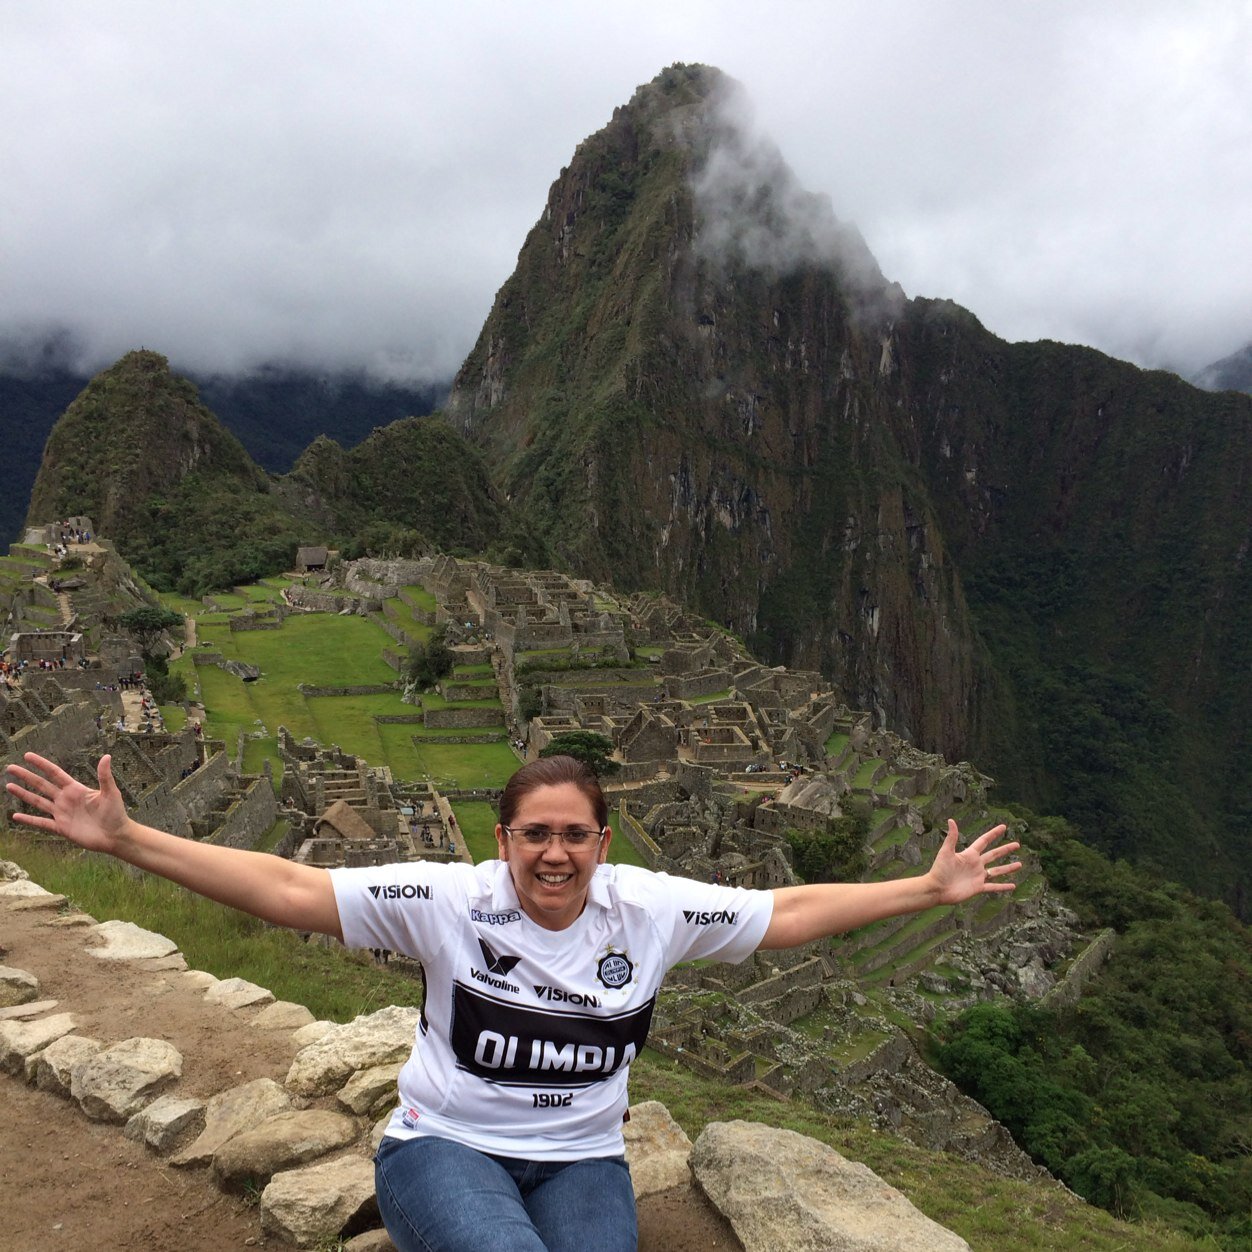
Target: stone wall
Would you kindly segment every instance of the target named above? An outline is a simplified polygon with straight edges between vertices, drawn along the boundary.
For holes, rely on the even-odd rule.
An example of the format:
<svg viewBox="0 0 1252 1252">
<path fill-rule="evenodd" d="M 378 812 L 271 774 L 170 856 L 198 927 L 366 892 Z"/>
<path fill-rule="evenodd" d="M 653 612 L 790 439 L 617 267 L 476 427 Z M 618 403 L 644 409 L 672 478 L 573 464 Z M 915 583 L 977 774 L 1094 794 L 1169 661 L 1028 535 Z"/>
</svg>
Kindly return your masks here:
<svg viewBox="0 0 1252 1252">
<path fill-rule="evenodd" d="M 846 1066 L 840 1073 L 840 1080 L 850 1085 L 861 1082 L 875 1074 L 896 1071 L 916 1055 L 915 1048 L 904 1033 L 897 1030 L 888 1038 L 878 1045 L 865 1057 Z"/>
<path fill-rule="evenodd" d="M 34 752 L 54 760 L 64 760 L 79 752 L 97 747 L 98 733 L 95 724 L 96 704 L 88 702 L 61 705 L 51 711 L 49 719 L 23 728 L 9 735 L 8 755 L 12 761 L 19 762 L 25 752 Z"/>
<path fill-rule="evenodd" d="M 212 844 L 237 848 L 252 849 L 278 820 L 279 810 L 272 786 L 268 778 L 260 777 L 252 780 L 243 793 L 228 809 L 220 825 L 211 840 Z"/>
<path fill-rule="evenodd" d="M 655 868 L 661 853 L 660 849 L 643 827 L 628 811 L 626 801 L 622 800 L 618 805 L 619 820 L 618 831 L 628 840 L 643 859 L 649 868 Z"/>
<path fill-rule="evenodd" d="M 305 684 L 299 684 L 297 688 L 304 697 L 372 695 L 392 693 L 398 689 L 396 684 L 367 684 L 352 686 L 316 686 Z"/>
<path fill-rule="evenodd" d="M 434 569 L 432 558 L 401 559 L 361 558 L 350 563 L 347 582 L 358 577 L 372 582 L 398 588 L 407 585 L 423 585 Z"/>
<path fill-rule="evenodd" d="M 1107 960 L 1116 943 L 1116 932 L 1106 928 L 1073 961 L 1063 978 L 1042 998 L 1041 1007 L 1052 1008 L 1070 1008 L 1076 1004 L 1088 982 L 1097 974 Z"/>
<path fill-rule="evenodd" d="M 347 610 L 356 613 L 378 612 L 380 605 L 378 600 L 300 586 L 292 586 L 287 589 L 287 596 L 290 603 L 302 608 L 331 613 L 337 613 Z"/>
<path fill-rule="evenodd" d="M 214 808 L 232 771 L 232 762 L 224 749 L 215 752 L 188 777 L 175 783 L 172 789 L 172 797 L 183 810 L 189 820 L 201 820 Z"/>
<path fill-rule="evenodd" d="M 490 708 L 450 708 L 425 710 L 425 725 L 432 729 L 465 729 L 506 724 L 502 707 Z"/>
<path fill-rule="evenodd" d="M 451 735 L 431 735 L 415 734 L 409 737 L 415 745 L 482 744 L 503 742 L 505 734 L 501 731 L 492 733 Z"/>
</svg>

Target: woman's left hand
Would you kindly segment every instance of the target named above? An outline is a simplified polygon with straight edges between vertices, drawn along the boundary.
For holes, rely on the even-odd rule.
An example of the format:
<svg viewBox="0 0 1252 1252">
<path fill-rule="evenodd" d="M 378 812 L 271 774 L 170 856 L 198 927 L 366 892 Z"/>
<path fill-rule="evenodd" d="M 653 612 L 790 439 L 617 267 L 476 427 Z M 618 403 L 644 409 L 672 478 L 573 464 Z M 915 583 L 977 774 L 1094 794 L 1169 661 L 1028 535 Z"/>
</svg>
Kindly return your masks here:
<svg viewBox="0 0 1252 1252">
<path fill-rule="evenodd" d="M 998 843 L 1008 828 L 1003 824 L 997 825 L 976 838 L 965 849 L 958 851 L 959 831 L 955 820 L 948 819 L 948 832 L 929 872 L 932 883 L 937 891 L 939 904 L 956 904 L 982 893 L 1012 891 L 1017 884 L 1004 879 L 1022 868 L 1021 860 L 999 866 L 993 863 L 1019 850 L 1019 842 Z"/>
</svg>

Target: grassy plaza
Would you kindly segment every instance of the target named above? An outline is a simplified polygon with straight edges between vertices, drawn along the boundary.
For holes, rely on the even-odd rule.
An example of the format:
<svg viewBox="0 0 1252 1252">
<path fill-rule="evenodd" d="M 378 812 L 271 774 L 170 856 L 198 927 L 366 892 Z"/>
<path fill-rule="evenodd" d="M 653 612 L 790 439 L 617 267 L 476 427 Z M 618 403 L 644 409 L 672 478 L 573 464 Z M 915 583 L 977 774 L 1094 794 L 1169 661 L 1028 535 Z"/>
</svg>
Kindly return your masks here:
<svg viewBox="0 0 1252 1252">
<path fill-rule="evenodd" d="M 277 599 L 290 580 L 271 579 L 212 596 L 213 607 L 180 596 L 162 597 L 167 606 L 196 619 L 197 648 L 184 653 L 170 668 L 187 679 L 189 696 L 205 704 L 205 735 L 223 740 L 232 755 L 243 734 L 243 769 L 259 773 L 268 760 L 277 787 L 283 770 L 277 749 L 278 727 L 284 725 L 296 739 L 311 738 L 324 746 L 336 745 L 376 766 L 388 766 L 397 782 L 431 782 L 441 790 L 500 788 L 520 763 L 498 721 L 501 706 L 489 664 L 457 666 L 451 680 L 473 689 L 478 699 L 449 701 L 436 692 L 422 694 L 421 705 L 403 703 L 399 677 L 383 658 L 383 648 L 396 648 L 395 640 L 370 617 L 324 613 L 290 613 L 279 629 L 231 631 L 230 613 L 260 608 Z M 474 860 L 495 856 L 495 813 L 490 803 L 457 802 L 454 811 Z M 483 709 L 484 726 L 467 730 L 428 728 L 416 721 L 390 722 L 378 719 L 448 708 Z M 385 616 L 416 638 L 427 639 L 431 629 L 414 619 L 408 605 L 398 598 L 386 601 Z M 262 677 L 248 683 L 214 663 L 195 663 L 196 652 L 258 667 Z M 610 845 L 610 861 L 643 864 L 641 859 L 623 835 Z M 434 597 L 419 588 L 404 588 L 406 596 L 424 610 L 434 611 Z M 313 694 L 319 689 L 350 687 L 390 688 L 353 694 Z M 169 726 L 181 726 L 185 716 L 179 705 L 162 709 Z M 477 734 L 495 736 L 489 743 L 461 743 L 456 739 Z"/>
</svg>

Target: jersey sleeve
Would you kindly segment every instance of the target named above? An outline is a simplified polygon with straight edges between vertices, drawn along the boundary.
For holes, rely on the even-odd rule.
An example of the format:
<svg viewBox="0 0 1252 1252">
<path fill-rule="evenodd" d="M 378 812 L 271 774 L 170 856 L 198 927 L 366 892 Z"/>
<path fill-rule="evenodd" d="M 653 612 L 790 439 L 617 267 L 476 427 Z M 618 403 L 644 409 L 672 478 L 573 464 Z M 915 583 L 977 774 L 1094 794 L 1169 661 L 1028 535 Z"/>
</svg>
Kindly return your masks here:
<svg viewBox="0 0 1252 1252">
<path fill-rule="evenodd" d="M 760 944 L 772 918 L 773 894 L 769 891 L 730 887 L 662 874 L 653 875 L 651 885 L 656 894 L 648 903 L 665 949 L 667 968 L 686 960 L 705 958 L 736 962 L 746 959 Z"/>
<path fill-rule="evenodd" d="M 463 867 L 418 861 L 377 866 L 330 869 L 330 873 L 345 944 L 350 947 L 378 947 L 423 960 L 439 950 L 458 912 L 463 913 L 469 896 Z"/>
</svg>

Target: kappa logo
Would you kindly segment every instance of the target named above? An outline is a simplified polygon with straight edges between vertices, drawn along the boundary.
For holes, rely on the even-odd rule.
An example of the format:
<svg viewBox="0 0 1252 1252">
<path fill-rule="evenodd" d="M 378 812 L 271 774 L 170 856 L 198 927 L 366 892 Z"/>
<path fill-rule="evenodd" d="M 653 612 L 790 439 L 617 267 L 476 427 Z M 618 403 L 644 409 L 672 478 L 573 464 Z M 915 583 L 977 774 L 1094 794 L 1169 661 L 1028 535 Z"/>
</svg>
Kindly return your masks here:
<svg viewBox="0 0 1252 1252">
<path fill-rule="evenodd" d="M 491 973 L 502 977 L 507 977 L 521 960 L 520 956 L 509 955 L 497 956 L 483 938 L 479 938 L 479 943 L 487 969 Z"/>
<path fill-rule="evenodd" d="M 432 898 L 432 890 L 430 886 L 413 884 L 386 884 L 382 885 L 371 885 L 366 888 L 375 899 L 421 899 L 428 900 Z"/>
<path fill-rule="evenodd" d="M 519 910 L 511 910 L 496 912 L 487 912 L 471 907 L 470 914 L 472 921 L 493 926 L 509 924 L 520 920 L 522 915 Z"/>
<path fill-rule="evenodd" d="M 727 910 L 709 911 L 688 910 L 684 908 L 683 915 L 685 920 L 688 924 L 704 926 L 718 924 L 735 925 L 737 920 L 737 912 Z"/>
</svg>

